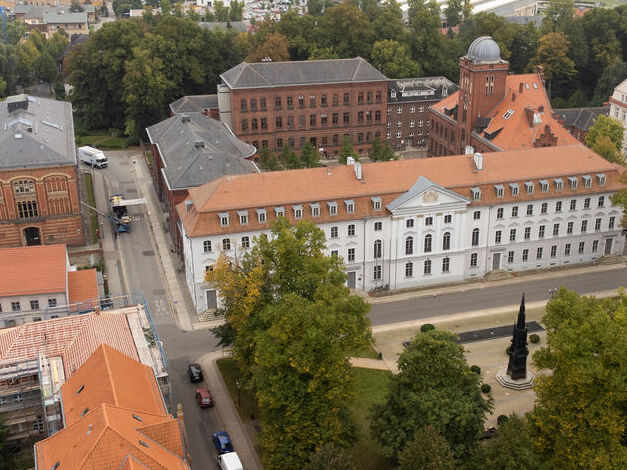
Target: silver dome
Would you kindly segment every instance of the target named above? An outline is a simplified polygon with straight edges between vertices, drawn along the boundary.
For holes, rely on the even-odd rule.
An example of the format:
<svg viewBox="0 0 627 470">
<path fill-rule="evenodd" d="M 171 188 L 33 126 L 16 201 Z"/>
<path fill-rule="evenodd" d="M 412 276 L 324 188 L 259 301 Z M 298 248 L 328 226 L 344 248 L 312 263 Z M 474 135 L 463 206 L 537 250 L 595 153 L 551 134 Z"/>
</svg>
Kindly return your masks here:
<svg viewBox="0 0 627 470">
<path fill-rule="evenodd" d="M 501 60 L 500 55 L 500 49 L 497 43 L 489 36 L 485 36 L 477 38 L 473 41 L 468 50 L 467 57 L 476 61 L 483 62 L 497 62 Z"/>
</svg>

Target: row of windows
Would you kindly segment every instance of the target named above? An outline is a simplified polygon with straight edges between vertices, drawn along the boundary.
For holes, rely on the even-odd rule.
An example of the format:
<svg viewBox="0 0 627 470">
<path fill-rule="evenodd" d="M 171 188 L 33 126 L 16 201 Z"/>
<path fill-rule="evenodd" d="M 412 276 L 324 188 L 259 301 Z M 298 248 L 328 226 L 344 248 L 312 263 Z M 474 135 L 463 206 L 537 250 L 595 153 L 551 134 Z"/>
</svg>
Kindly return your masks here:
<svg viewBox="0 0 627 470">
<path fill-rule="evenodd" d="M 423 275 L 431 275 L 433 267 L 433 260 L 425 260 L 422 264 L 422 269 Z M 450 258 L 446 257 L 441 260 L 441 273 L 449 273 L 451 269 L 451 263 Z M 414 276 L 414 262 L 407 262 L 405 265 L 405 277 L 410 278 Z M 382 265 L 375 265 L 373 268 L 373 280 L 382 280 Z"/>
<path fill-rule="evenodd" d="M 22 312 L 21 302 L 19 301 L 12 301 L 11 304 L 11 312 Z M 30 310 L 39 310 L 40 308 L 39 300 L 30 300 Z M 48 298 L 48 307 L 53 308 L 57 306 L 57 298 Z M 0 314 L 2 311 L 2 306 L 0 303 Z"/>
<path fill-rule="evenodd" d="M 329 106 L 327 94 L 323 94 L 318 97 L 315 95 L 300 95 L 296 97 L 290 96 L 282 97 L 277 95 L 274 99 L 274 110 L 282 110 L 284 105 L 287 110 L 294 109 L 295 105 L 300 109 L 306 108 L 306 103 L 310 108 L 325 107 Z M 259 97 L 261 98 L 240 99 L 240 112 L 255 112 L 259 111 L 263 112 L 268 110 L 266 97 Z M 371 104 L 374 102 L 378 104 L 382 102 L 382 91 L 370 91 L 364 92 L 360 91 L 357 95 L 357 105 Z M 351 98 L 350 93 L 343 93 L 341 103 L 342 105 L 347 106 L 351 104 Z M 340 106 L 340 95 L 336 93 L 331 95 L 331 106 Z"/>
<path fill-rule="evenodd" d="M 373 132 L 367 132 L 365 133 L 356 133 L 352 135 L 348 133 L 342 135 L 334 134 L 331 136 L 326 135 L 319 137 L 310 137 L 309 142 L 316 149 L 320 146 L 323 148 L 330 146 L 338 146 L 341 144 L 340 140 L 348 139 L 349 143 L 354 144 L 370 144 L 373 140 Z M 286 139 L 282 137 L 277 138 L 274 142 L 275 147 L 280 148 L 287 144 L 290 148 L 295 149 L 304 148 L 308 139 L 304 136 L 300 136 L 297 142 L 294 136 Z M 261 147 L 259 146 L 260 142 L 256 140 L 251 142 L 254 147 L 258 149 L 269 147 L 269 140 L 261 140 Z M 381 138 L 381 131 L 374 131 L 374 138 Z M 363 152 L 363 149 L 358 149 L 360 154 Z"/>
<path fill-rule="evenodd" d="M 409 122 L 409 128 L 413 128 L 416 127 L 416 121 L 412 120 L 410 121 Z M 424 123 L 423 120 L 418 120 L 417 122 L 417 126 L 422 128 Z M 401 121 L 397 121 L 396 126 L 398 128 L 402 128 L 403 126 L 403 122 Z M 392 124 L 389 120 L 387 123 L 387 127 L 389 128 L 393 125 Z"/>
<path fill-rule="evenodd" d="M 546 230 L 546 225 L 538 225 L 538 238 L 540 239 L 545 238 Z M 509 242 L 516 242 L 517 233 L 517 229 L 514 228 L 509 230 Z M 581 220 L 580 233 L 588 233 L 588 220 Z M 567 222 L 566 235 L 572 235 L 574 231 L 574 221 Z M 532 227 L 524 227 L 524 240 L 531 240 L 531 235 Z M 554 223 L 552 229 L 553 236 L 560 236 L 560 223 Z M 600 231 L 602 224 L 602 218 L 595 218 L 594 231 Z M 495 243 L 502 243 L 502 231 L 498 229 L 495 233 Z M 616 220 L 614 216 L 610 216 L 608 223 L 608 229 L 614 229 Z M 475 231 L 473 229 L 473 241 Z M 475 229 L 478 233 L 478 229 Z"/>
<path fill-rule="evenodd" d="M 399 105 L 396 109 L 396 114 L 398 114 L 399 115 L 403 113 L 403 107 Z M 412 114 L 416 112 L 416 106 L 411 105 L 408 112 L 412 113 Z M 418 112 L 422 113 L 426 110 L 424 106 L 419 106 L 418 108 Z M 392 114 L 392 108 L 388 106 L 387 110 L 387 114 L 390 115 Z"/>
<path fill-rule="evenodd" d="M 557 191 L 562 191 L 564 187 L 564 178 L 553 178 L 554 189 Z M 523 184 L 527 194 L 533 194 L 535 190 L 535 181 L 528 181 Z M 505 185 L 501 184 L 494 185 L 496 197 L 504 197 L 505 193 Z M 549 191 L 550 185 L 549 180 L 538 180 L 541 192 L 545 193 Z M 471 190 L 472 199 L 476 201 L 481 199 L 481 187 L 473 187 Z M 570 188 L 573 190 L 577 189 L 579 182 L 579 177 L 567 177 Z M 518 196 L 520 193 L 520 187 L 518 183 L 510 183 L 509 186 L 512 196 Z M 588 175 L 582 175 L 583 187 L 588 188 L 592 187 L 592 176 Z M 606 174 L 600 173 L 596 175 L 598 185 L 603 187 L 606 183 Z"/>
<path fill-rule="evenodd" d="M 343 125 L 351 125 L 351 116 L 349 112 L 343 112 L 340 117 L 340 113 L 333 113 L 329 116 L 327 113 L 317 114 L 310 114 L 308 120 L 306 115 L 302 114 L 297 116 L 275 116 L 274 130 L 291 129 L 295 129 L 297 125 L 299 129 L 307 129 L 307 122 L 310 129 L 318 125 L 327 126 L 330 124 L 334 126 Z M 242 132 L 248 132 L 250 130 L 254 132 L 261 130 L 264 131 L 269 129 L 268 119 L 264 117 L 260 118 L 251 118 L 249 127 L 249 119 L 241 119 L 241 128 Z M 381 123 L 381 111 L 377 110 L 374 113 L 369 110 L 367 111 L 361 111 L 357 113 L 356 124 L 372 123 L 374 117 L 374 123 Z"/>
</svg>

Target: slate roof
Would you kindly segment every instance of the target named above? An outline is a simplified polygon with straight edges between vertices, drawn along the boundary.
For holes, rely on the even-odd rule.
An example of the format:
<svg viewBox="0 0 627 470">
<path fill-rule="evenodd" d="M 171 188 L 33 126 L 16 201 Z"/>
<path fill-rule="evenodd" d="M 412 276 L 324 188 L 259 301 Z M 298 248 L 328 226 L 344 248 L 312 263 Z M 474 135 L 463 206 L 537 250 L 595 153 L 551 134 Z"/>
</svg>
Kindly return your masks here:
<svg viewBox="0 0 627 470">
<path fill-rule="evenodd" d="M 54 12 L 46 12 L 43 19 L 44 23 L 48 24 L 71 23 L 87 23 L 87 12 L 58 12 L 60 11 Z"/>
<path fill-rule="evenodd" d="M 0 249 L 0 275 L 0 297 L 19 296 L 24 296 L 51 293 L 66 293 L 66 276 L 68 261 L 67 262 L 66 246 L 62 244 L 56 245 L 46 245 L 10 248 Z M 11 266 L 19 266 L 19 269 L 7 269 Z"/>
<path fill-rule="evenodd" d="M 72 112 L 71 103 L 36 97 L 28 97 L 28 109 L 16 109 L 9 113 L 8 106 L 9 101 L 23 100 L 26 95 L 13 96 L 0 103 L 0 169 L 11 169 L 68 165 L 75 165 L 77 161 L 75 147 Z"/>
<path fill-rule="evenodd" d="M 206 109 L 214 109 L 218 108 L 218 101 L 217 94 L 209 94 L 207 95 L 190 95 L 184 96 L 173 102 L 169 106 L 173 114 L 197 112 L 202 112 Z"/>
<path fill-rule="evenodd" d="M 245 158 L 253 155 L 256 151 L 255 147 L 240 140 L 221 122 L 211 118 L 204 114 L 198 112 L 194 113 L 178 114 L 146 129 L 151 143 L 156 144 L 160 154 L 165 164 L 162 173 L 170 189 L 184 189 L 194 187 L 227 175 L 259 172 L 254 164 Z"/>
<path fill-rule="evenodd" d="M 427 77 L 423 78 L 413 78 L 394 80 L 388 80 L 388 103 L 405 102 L 438 101 L 458 90 L 458 86 L 454 83 L 444 77 Z M 396 97 L 392 97 L 390 93 L 392 90 L 396 92 Z"/>
<path fill-rule="evenodd" d="M 222 82 L 232 89 L 237 89 L 323 84 L 354 82 L 371 82 L 388 80 L 383 74 L 361 57 L 356 58 L 309 61 L 249 63 L 243 62 L 220 75 Z"/>
<path fill-rule="evenodd" d="M 65 12 L 70 13 L 69 9 L 70 5 L 62 5 L 58 6 L 46 5 L 16 4 L 14 7 L 14 14 L 24 14 L 24 18 L 32 18 L 43 19 L 46 12 Z M 95 9 L 94 5 L 88 4 L 83 4 L 84 13 L 95 13 Z"/>
<path fill-rule="evenodd" d="M 608 116 L 610 110 L 609 106 L 605 107 L 572 108 L 564 109 L 555 109 L 554 112 L 560 119 L 564 120 L 564 126 L 569 127 L 573 127 L 582 131 L 588 131 L 600 114 Z"/>
</svg>

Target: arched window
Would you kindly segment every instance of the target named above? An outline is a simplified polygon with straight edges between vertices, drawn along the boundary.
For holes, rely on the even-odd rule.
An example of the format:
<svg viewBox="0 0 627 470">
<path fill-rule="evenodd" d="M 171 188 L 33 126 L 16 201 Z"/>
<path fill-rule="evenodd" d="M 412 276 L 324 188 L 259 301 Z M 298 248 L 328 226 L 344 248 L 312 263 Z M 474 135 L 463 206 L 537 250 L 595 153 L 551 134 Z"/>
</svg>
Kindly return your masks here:
<svg viewBox="0 0 627 470">
<path fill-rule="evenodd" d="M 429 234 L 425 236 L 424 241 L 424 251 L 425 253 L 433 251 L 432 250 L 432 235 Z"/>
<path fill-rule="evenodd" d="M 413 238 L 412 236 L 408 236 L 406 239 L 405 244 L 405 253 L 406 255 L 410 255 L 413 254 Z"/>
<path fill-rule="evenodd" d="M 443 236 L 442 249 L 445 250 L 449 250 L 450 248 L 450 243 L 451 237 L 450 232 L 445 232 Z"/>
<path fill-rule="evenodd" d="M 479 244 L 479 230 L 478 228 L 474 228 L 472 232 L 472 246 L 478 246 Z"/>
<path fill-rule="evenodd" d="M 381 240 L 375 240 L 374 245 L 374 258 L 381 258 L 382 254 L 382 244 Z"/>
</svg>

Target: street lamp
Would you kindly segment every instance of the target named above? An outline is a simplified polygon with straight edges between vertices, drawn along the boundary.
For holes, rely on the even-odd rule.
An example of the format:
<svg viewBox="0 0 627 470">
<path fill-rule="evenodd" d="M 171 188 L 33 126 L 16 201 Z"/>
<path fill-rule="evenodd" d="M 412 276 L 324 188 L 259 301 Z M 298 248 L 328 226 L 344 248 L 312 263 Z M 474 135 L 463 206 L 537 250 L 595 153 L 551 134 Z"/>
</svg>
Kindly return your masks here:
<svg viewBox="0 0 627 470">
<path fill-rule="evenodd" d="M 236 380 L 235 383 L 237 388 L 238 398 L 238 408 L 241 413 L 241 399 L 240 388 L 240 384 L 238 380 Z"/>
</svg>

